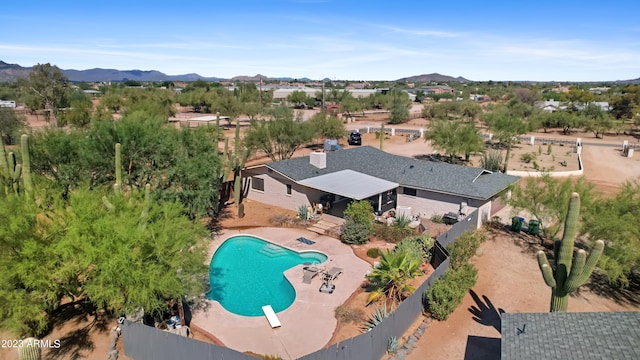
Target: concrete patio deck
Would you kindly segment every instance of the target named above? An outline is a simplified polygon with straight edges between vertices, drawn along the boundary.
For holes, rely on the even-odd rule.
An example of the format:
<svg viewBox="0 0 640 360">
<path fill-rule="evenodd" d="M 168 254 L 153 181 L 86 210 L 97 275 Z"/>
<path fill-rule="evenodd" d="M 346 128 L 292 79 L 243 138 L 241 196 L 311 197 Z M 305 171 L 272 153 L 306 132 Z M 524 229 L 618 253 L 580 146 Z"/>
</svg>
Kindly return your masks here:
<svg viewBox="0 0 640 360">
<path fill-rule="evenodd" d="M 210 248 L 209 261 L 219 246 L 228 238 L 235 235 L 246 234 L 255 236 L 298 252 L 311 250 L 322 252 L 328 256 L 328 260 L 321 265 L 329 269 L 334 266 L 344 269 L 338 279 L 333 282 L 337 287 L 332 294 L 318 292 L 322 282 L 319 276 L 314 278 L 311 284 L 303 284 L 303 265 L 299 265 L 285 271 L 285 276 L 293 286 L 296 292 L 296 298 L 291 306 L 277 315 L 282 324 L 280 328 L 272 329 L 265 316 L 249 317 L 236 315 L 227 311 L 217 301 L 207 301 L 206 309 L 193 312 L 192 324 L 215 336 L 228 347 L 242 352 L 249 351 L 260 354 L 277 355 L 285 359 L 295 359 L 324 347 L 332 337 L 338 323 L 334 315 L 334 309 L 345 302 L 348 298 L 362 283 L 366 274 L 371 268 L 370 264 L 357 257 L 349 246 L 342 244 L 339 240 L 299 228 L 274 228 L 268 227 L 242 230 L 225 230 L 219 240 L 215 240 Z M 308 245 L 295 240 L 302 235 L 316 243 Z"/>
</svg>

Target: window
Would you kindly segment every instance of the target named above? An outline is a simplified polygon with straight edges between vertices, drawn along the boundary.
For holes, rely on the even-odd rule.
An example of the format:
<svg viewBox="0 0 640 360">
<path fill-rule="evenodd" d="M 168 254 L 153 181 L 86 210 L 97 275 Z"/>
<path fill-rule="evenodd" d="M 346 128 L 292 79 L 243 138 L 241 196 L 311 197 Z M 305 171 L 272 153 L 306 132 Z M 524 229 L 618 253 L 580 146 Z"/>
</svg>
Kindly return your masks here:
<svg viewBox="0 0 640 360">
<path fill-rule="evenodd" d="M 292 186 L 291 184 L 287 184 L 286 187 L 287 191 L 287 195 L 291 195 L 292 193 Z"/>
<path fill-rule="evenodd" d="M 417 194 L 417 190 L 415 188 L 411 188 L 403 187 L 403 194 L 412 196 L 416 196 Z"/>
<path fill-rule="evenodd" d="M 264 179 L 256 177 L 252 177 L 252 189 L 262 191 L 264 191 Z"/>
</svg>

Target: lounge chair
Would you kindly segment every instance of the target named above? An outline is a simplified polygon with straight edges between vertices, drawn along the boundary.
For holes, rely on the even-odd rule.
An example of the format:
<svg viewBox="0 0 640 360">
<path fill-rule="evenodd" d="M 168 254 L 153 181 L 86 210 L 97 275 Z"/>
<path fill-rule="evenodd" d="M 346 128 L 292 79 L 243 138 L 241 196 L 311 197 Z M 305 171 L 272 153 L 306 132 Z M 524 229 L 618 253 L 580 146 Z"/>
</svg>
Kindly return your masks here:
<svg viewBox="0 0 640 360">
<path fill-rule="evenodd" d="M 325 280 L 328 281 L 334 280 L 342 273 L 343 269 L 338 267 L 332 267 L 331 269 L 324 273 Z"/>
<path fill-rule="evenodd" d="M 303 283 L 307 284 L 311 284 L 312 279 L 316 276 L 317 276 L 320 271 L 318 268 L 309 266 L 307 266 L 303 268 Z"/>
</svg>

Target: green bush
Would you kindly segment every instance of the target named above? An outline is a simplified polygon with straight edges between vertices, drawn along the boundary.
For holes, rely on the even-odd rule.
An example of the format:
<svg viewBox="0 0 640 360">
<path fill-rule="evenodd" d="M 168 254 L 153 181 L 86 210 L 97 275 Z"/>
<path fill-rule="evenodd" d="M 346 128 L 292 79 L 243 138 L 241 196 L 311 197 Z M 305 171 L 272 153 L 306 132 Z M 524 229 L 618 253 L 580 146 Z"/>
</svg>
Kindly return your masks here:
<svg viewBox="0 0 640 360">
<path fill-rule="evenodd" d="M 345 223 L 343 232 L 341 236 L 341 242 L 348 244 L 362 244 L 366 243 L 369 239 L 370 232 L 370 228 L 366 225 L 354 222 L 352 219 L 348 218 Z"/>
<path fill-rule="evenodd" d="M 525 163 L 529 163 L 536 158 L 535 154 L 531 153 L 526 153 L 521 155 L 520 160 Z"/>
<path fill-rule="evenodd" d="M 344 213 L 345 218 L 349 218 L 356 223 L 366 225 L 371 229 L 373 222 L 375 218 L 374 214 L 374 210 L 370 202 L 364 200 L 360 201 L 353 201 L 349 203 Z"/>
<path fill-rule="evenodd" d="M 371 248 L 367 250 L 367 256 L 372 258 L 376 258 L 380 256 L 380 249 L 378 248 Z"/>
<path fill-rule="evenodd" d="M 451 269 L 455 270 L 467 263 L 476 252 L 480 245 L 482 243 L 486 240 L 486 236 L 478 231 L 472 232 L 468 231 L 463 233 L 460 237 L 450 244 L 447 248 L 450 255 L 450 265 Z"/>
<path fill-rule="evenodd" d="M 477 271 L 470 263 L 466 263 L 456 270 L 452 269 L 448 270 L 444 276 L 436 281 L 425 293 L 427 309 L 436 320 L 446 320 L 453 311 L 461 304 L 466 293 L 469 289 L 475 285 L 477 278 Z"/>
<path fill-rule="evenodd" d="M 402 251 L 406 251 L 411 257 L 416 259 L 421 262 L 429 262 L 432 254 L 431 250 L 435 242 L 427 235 L 419 235 L 417 236 L 411 236 L 406 238 L 396 245 L 395 249 L 393 250 L 397 252 Z"/>
<path fill-rule="evenodd" d="M 379 238 L 383 240 L 388 242 L 397 243 L 401 241 L 408 236 L 410 236 L 414 233 L 414 229 L 406 228 L 400 228 L 392 226 L 388 226 L 385 224 L 373 224 L 373 234 Z"/>
</svg>

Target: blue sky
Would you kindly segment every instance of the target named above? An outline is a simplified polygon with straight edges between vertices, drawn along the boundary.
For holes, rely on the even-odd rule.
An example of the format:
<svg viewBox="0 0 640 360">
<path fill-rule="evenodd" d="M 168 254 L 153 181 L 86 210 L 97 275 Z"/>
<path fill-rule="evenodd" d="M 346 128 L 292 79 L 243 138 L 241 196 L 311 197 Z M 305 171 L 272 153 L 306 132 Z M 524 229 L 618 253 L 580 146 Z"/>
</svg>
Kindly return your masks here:
<svg viewBox="0 0 640 360">
<path fill-rule="evenodd" d="M 480 81 L 493 80 L 595 81 L 640 78 L 640 1 L 525 1 L 412 1 L 299 0 L 161 1 L 32 1 L 8 2 L 0 13 L 0 60 L 25 66 L 48 62 L 65 69 L 113 68 L 123 70 L 158 70 L 171 75 L 193 73 L 205 76 L 226 77 L 261 74 L 273 77 L 308 77 L 313 79 L 388 80 L 433 72 Z"/>
</svg>

